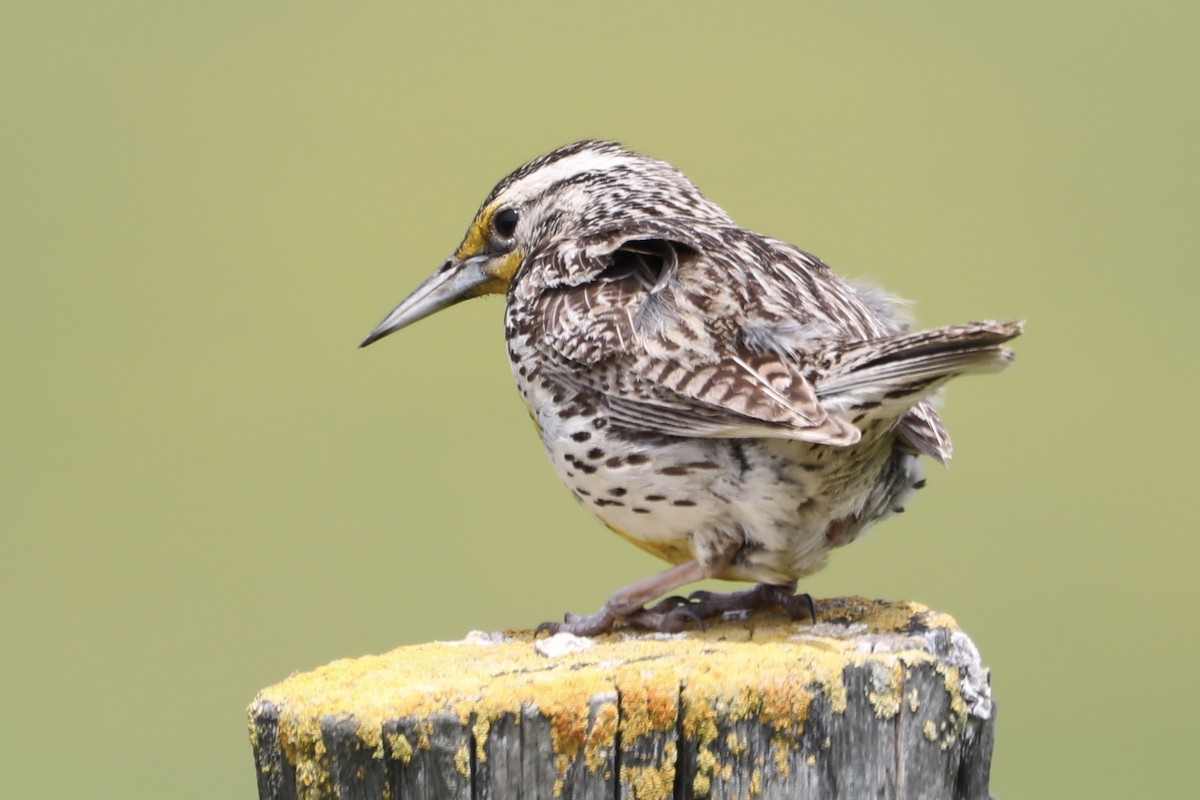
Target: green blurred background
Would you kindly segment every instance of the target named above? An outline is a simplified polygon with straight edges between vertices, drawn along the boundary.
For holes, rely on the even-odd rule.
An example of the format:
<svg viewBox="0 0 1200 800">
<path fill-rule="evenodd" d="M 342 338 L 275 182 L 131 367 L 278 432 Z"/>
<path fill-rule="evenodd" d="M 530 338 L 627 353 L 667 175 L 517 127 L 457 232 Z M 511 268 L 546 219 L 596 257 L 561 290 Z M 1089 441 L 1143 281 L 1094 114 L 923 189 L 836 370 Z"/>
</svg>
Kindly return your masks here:
<svg viewBox="0 0 1200 800">
<path fill-rule="evenodd" d="M 1197 389 L 1198 55 L 1196 4 L 824 4 L 790 10 L 676 3 L 575 8 L 501 3 L 411 8 L 392 3 L 8 3 L 0 13 L 0 247 L 3 343 L 0 797 L 252 797 L 256 791 L 243 709 L 257 690 L 297 670 L 406 643 L 534 624 L 567 608 L 592 612 L 613 590 L 662 566 L 605 531 L 557 484 L 510 382 L 496 297 L 455 308 L 362 353 L 354 348 L 373 325 L 451 251 L 492 183 L 524 160 L 578 137 L 608 136 L 677 164 L 743 225 L 804 245 L 840 270 L 915 299 L 924 326 L 991 316 L 1029 319 L 1013 371 L 952 386 L 945 411 L 959 454 L 904 515 L 834 557 L 830 568 L 804 585 L 815 594 L 912 598 L 956 615 L 990 663 L 1000 708 L 992 790 L 1003 797 L 1191 796 L 1197 733 L 1195 445 L 1189 410 Z"/>
</svg>

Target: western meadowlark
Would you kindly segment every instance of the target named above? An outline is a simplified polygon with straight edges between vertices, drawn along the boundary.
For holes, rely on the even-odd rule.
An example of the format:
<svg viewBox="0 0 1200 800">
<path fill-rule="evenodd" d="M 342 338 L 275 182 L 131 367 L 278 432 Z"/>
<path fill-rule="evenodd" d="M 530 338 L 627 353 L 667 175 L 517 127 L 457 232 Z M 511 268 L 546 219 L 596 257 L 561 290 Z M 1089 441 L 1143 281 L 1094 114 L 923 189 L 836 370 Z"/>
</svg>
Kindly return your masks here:
<svg viewBox="0 0 1200 800">
<path fill-rule="evenodd" d="M 951 456 L 951 441 L 930 399 L 946 381 L 964 373 L 1002 370 L 1013 358 L 1004 344 L 1023 330 L 1020 322 L 975 322 L 912 333 L 899 301 L 877 289 L 843 281 L 817 258 L 787 243 L 742 228 L 673 166 L 605 141 L 587 140 L 563 147 L 518 168 L 488 194 L 455 253 L 373 330 L 362 346 L 462 300 L 493 293 L 506 294 L 505 332 L 512 373 L 556 470 L 575 497 L 610 529 L 675 566 L 615 593 L 598 613 L 542 625 L 542 629 L 588 635 L 606 631 L 617 621 L 658 630 L 677 631 L 689 620 L 777 604 L 797 618 L 814 614 L 810 596 L 794 594 L 797 579 L 823 567 L 829 550 L 852 541 L 873 523 L 902 509 L 913 492 L 924 485 L 920 453 L 943 462 Z M 755 589 L 726 594 L 701 592 L 649 602 L 704 577 L 755 582 Z"/>
</svg>

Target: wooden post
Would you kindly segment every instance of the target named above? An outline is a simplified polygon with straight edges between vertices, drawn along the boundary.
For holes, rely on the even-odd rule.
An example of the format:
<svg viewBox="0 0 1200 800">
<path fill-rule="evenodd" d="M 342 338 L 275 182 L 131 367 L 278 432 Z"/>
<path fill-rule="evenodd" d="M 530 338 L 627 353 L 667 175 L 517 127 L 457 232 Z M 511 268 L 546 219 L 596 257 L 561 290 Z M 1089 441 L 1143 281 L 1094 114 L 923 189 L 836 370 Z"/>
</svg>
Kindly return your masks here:
<svg viewBox="0 0 1200 800">
<path fill-rule="evenodd" d="M 665 800 L 669 798 L 987 798 L 995 715 L 987 675 L 974 645 L 950 617 L 915 604 L 844 598 L 817 602 L 817 626 L 764 612 L 675 635 L 619 632 L 590 640 L 566 635 L 534 640 L 530 633 L 472 634 L 462 641 L 401 647 L 388 654 L 336 661 L 263 690 L 248 709 L 261 800 L 344 798 L 360 800 L 550 798 Z"/>
</svg>

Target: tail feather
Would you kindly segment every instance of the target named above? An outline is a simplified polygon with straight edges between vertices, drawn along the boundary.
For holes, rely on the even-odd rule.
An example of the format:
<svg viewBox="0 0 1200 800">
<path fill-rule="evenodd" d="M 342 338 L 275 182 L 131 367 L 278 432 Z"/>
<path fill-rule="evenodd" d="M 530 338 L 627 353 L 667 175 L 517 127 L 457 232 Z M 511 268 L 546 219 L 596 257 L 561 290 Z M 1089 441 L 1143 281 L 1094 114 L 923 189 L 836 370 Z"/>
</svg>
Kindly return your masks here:
<svg viewBox="0 0 1200 800">
<path fill-rule="evenodd" d="M 986 321 L 969 323 L 851 344 L 836 355 L 834 370 L 818 383 L 817 393 L 822 405 L 831 412 L 843 411 L 853 408 L 909 408 L 933 393 L 945 382 L 962 374 L 1000 371 L 1013 361 L 1013 352 L 1002 344 L 1021 334 L 1023 322 Z"/>
</svg>

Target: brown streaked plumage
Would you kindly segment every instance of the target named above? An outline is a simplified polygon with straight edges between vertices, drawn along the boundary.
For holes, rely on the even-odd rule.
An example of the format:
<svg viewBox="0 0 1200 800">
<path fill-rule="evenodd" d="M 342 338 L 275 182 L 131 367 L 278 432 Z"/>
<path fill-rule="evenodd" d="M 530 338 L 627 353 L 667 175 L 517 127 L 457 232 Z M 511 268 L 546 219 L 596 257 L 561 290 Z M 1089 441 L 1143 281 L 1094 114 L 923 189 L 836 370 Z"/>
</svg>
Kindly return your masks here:
<svg viewBox="0 0 1200 800">
<path fill-rule="evenodd" d="M 518 169 L 492 189 L 455 254 L 372 332 L 363 345 L 465 298 L 506 291 L 505 332 L 514 375 L 558 474 L 579 501 L 612 530 L 676 566 L 617 593 L 596 614 L 542 627 L 594 635 L 620 621 L 660 630 L 678 630 L 687 620 L 774 603 L 796 616 L 812 613 L 811 598 L 793 594 L 797 579 L 822 567 L 829 549 L 848 543 L 874 522 L 899 511 L 924 480 L 918 457 L 950 458 L 950 438 L 930 401 L 944 382 L 963 373 L 1002 370 L 1013 358 L 1004 343 L 1021 333 L 1021 323 L 986 321 L 911 333 L 897 301 L 877 290 L 844 282 L 817 258 L 787 243 L 740 228 L 674 167 L 607 142 L 585 141 L 563 147 Z M 725 595 L 703 593 L 646 604 L 679 587 L 706 577 L 756 582 L 756 589 Z"/>
</svg>

